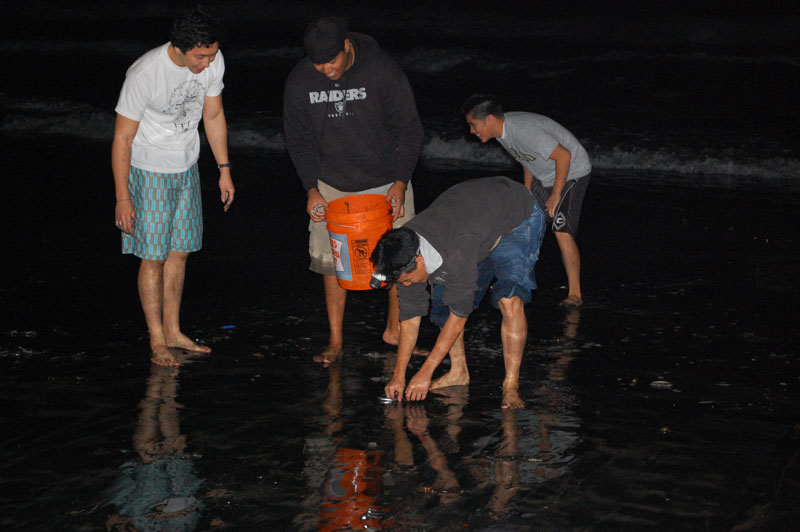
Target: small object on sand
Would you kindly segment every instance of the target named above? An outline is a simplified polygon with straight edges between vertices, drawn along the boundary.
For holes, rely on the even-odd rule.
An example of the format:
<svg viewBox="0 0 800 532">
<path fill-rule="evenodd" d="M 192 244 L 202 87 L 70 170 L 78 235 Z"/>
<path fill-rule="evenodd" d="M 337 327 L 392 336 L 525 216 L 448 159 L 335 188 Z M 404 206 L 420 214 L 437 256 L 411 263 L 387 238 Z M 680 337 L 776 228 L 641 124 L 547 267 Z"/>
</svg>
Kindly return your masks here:
<svg viewBox="0 0 800 532">
<path fill-rule="evenodd" d="M 393 402 L 393 400 L 387 397 L 383 396 L 379 396 L 378 398 L 379 402 L 383 403 L 384 404 L 388 404 Z"/>
<path fill-rule="evenodd" d="M 223 330 L 227 330 L 234 329 L 237 327 L 234 325 L 224 325 L 221 327 Z"/>
<path fill-rule="evenodd" d="M 650 387 L 656 389 L 663 389 L 667 390 L 672 389 L 673 384 L 668 381 L 662 380 L 655 380 L 650 383 Z"/>
<path fill-rule="evenodd" d="M 164 505 L 161 509 L 161 513 L 174 513 L 183 511 L 197 504 L 197 499 L 190 496 L 188 497 L 177 497 L 169 499 L 160 504 Z"/>
</svg>

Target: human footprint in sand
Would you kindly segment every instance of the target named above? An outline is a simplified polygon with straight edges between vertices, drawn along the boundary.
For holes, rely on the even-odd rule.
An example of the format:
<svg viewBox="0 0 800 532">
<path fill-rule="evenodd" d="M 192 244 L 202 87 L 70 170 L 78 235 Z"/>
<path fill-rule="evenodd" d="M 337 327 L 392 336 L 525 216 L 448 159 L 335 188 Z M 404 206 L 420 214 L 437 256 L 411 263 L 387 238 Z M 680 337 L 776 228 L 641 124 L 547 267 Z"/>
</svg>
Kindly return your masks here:
<svg viewBox="0 0 800 532">
<path fill-rule="evenodd" d="M 226 212 L 235 197 L 227 146 L 227 129 L 221 94 L 225 67 L 219 47 L 219 38 L 222 32 L 219 13 L 207 7 L 195 6 L 176 20 L 168 42 L 144 54 L 129 69 L 119 97 L 112 149 L 112 168 L 116 192 L 115 225 L 122 233 L 122 252 L 141 258 L 138 280 L 139 295 L 150 335 L 151 361 L 159 366 L 178 366 L 178 361 L 170 347 L 207 354 L 211 349 L 196 343 L 180 331 L 179 316 L 188 254 L 201 249 L 203 231 L 201 195 L 197 162 L 200 148 L 198 125 L 203 120 L 205 133 L 219 169 L 220 199 Z"/>
<path fill-rule="evenodd" d="M 384 390 L 389 399 L 415 401 L 424 399 L 430 389 L 466 385 L 470 382 L 464 343 L 464 331 L 468 316 L 477 306 L 493 280 L 492 302 L 502 313 L 501 335 L 506 373 L 503 383 L 502 408 L 519 408 L 525 405 L 518 393 L 519 372 L 528 331 L 524 308 L 536 286 L 532 276 L 545 228 L 543 212 L 524 185 L 502 176 L 467 181 L 453 186 L 402 228 L 390 230 L 379 241 L 372 255 L 376 280 L 397 284 L 400 303 L 400 336 L 393 377 Z M 406 386 L 406 370 L 417 341 L 422 316 L 426 315 L 432 297 L 431 321 L 442 327 L 435 344 L 423 365 Z M 448 353 L 451 358 L 451 370 L 436 380 L 431 380 L 435 370 Z M 432 284 L 430 297 L 426 289 L 426 284 Z"/>
</svg>

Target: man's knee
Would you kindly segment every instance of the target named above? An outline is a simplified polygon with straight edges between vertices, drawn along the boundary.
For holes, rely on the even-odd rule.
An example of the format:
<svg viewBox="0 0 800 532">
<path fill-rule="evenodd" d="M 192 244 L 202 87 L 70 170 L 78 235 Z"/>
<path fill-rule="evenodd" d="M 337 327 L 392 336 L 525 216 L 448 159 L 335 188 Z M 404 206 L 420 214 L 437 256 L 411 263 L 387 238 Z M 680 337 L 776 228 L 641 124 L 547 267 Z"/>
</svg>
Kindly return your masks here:
<svg viewBox="0 0 800 532">
<path fill-rule="evenodd" d="M 571 243 L 575 241 L 574 237 L 568 232 L 563 232 L 557 231 L 559 232 L 553 232 L 559 244 L 564 243 Z"/>
<path fill-rule="evenodd" d="M 167 260 L 175 260 L 186 261 L 191 253 L 191 252 L 174 251 L 170 251 Z"/>
<path fill-rule="evenodd" d="M 513 318 L 517 317 L 521 314 L 524 315 L 524 303 L 521 298 L 517 296 L 515 296 L 508 298 L 500 298 L 498 302 L 498 306 L 504 318 Z"/>
<path fill-rule="evenodd" d="M 145 259 L 141 259 L 140 268 L 147 271 L 155 271 L 162 270 L 167 259 L 155 260 Z"/>
</svg>

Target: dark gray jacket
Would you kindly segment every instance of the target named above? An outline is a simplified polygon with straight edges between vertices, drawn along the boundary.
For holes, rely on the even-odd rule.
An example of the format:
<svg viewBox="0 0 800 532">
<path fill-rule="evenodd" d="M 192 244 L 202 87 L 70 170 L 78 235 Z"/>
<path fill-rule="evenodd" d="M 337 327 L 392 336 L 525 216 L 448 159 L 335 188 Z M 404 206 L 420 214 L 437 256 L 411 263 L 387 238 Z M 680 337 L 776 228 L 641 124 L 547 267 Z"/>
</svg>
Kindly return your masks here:
<svg viewBox="0 0 800 532">
<path fill-rule="evenodd" d="M 465 181 L 449 188 L 428 207 L 405 225 L 426 239 L 439 253 L 443 259 L 442 265 L 428 276 L 428 283 L 445 285 L 444 302 L 453 313 L 461 317 L 466 317 L 472 312 L 474 294 L 477 289 L 478 263 L 488 256 L 502 238 L 510 234 L 513 229 L 531 215 L 535 200 L 523 184 L 503 176 L 496 176 Z M 419 283 L 406 287 L 399 284 L 400 320 L 427 315 L 429 298 L 425 284 Z"/>
</svg>

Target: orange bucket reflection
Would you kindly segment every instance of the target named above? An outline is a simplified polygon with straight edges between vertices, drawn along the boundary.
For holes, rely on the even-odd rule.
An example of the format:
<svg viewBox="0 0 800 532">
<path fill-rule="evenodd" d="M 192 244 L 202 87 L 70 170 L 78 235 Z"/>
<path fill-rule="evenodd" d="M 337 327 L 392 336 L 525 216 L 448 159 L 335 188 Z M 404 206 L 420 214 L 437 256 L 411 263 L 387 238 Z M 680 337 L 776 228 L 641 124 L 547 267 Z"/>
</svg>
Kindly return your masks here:
<svg viewBox="0 0 800 532">
<path fill-rule="evenodd" d="M 348 449 L 338 449 L 328 475 L 320 505 L 319 530 L 326 531 L 365 529 L 380 530 L 391 529 L 393 525 L 392 520 L 388 515 L 388 506 L 375 504 L 375 499 L 381 493 L 383 472 L 383 453 L 368 453 L 362 450 Z"/>
</svg>

